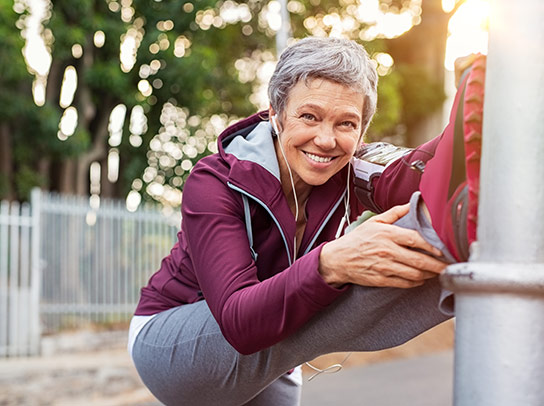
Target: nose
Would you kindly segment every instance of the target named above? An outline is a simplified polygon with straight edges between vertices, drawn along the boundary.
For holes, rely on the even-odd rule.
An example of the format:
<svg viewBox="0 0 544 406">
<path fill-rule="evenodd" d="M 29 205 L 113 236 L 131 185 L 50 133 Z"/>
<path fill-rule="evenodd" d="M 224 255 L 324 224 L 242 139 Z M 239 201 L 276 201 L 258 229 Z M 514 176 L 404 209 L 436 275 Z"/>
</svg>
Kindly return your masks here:
<svg viewBox="0 0 544 406">
<path fill-rule="evenodd" d="M 314 143 L 320 148 L 324 150 L 330 150 L 336 148 L 336 137 L 333 128 L 327 125 L 321 125 L 314 139 Z"/>
</svg>

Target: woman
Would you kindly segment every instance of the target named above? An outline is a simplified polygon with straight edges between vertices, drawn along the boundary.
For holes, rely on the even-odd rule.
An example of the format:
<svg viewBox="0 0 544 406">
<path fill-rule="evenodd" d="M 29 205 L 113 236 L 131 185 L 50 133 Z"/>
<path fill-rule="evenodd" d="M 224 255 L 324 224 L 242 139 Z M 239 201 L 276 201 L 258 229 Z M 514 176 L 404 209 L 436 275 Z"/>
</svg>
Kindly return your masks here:
<svg viewBox="0 0 544 406">
<path fill-rule="evenodd" d="M 438 311 L 440 289 L 436 276 L 443 271 L 441 244 L 425 221 L 421 223 L 416 200 L 408 217 L 409 205 L 396 206 L 358 226 L 351 233 L 334 238 L 365 209 L 353 195 L 349 164 L 375 111 L 377 75 L 364 49 L 353 41 L 328 38 L 306 38 L 284 51 L 269 85 L 270 112 L 255 115 L 228 128 L 218 139 L 219 152 L 200 160 L 185 183 L 182 207 L 182 224 L 177 243 L 144 289 L 131 326 L 130 341 L 134 362 L 144 383 L 164 404 L 233 405 L 297 405 L 300 398 L 300 371 L 291 369 L 322 354 L 337 351 L 371 351 L 398 345 L 450 317 Z M 420 179 L 409 173 L 400 191 L 381 192 L 388 187 L 381 180 L 377 186 L 383 209 L 391 207 L 387 202 L 408 202 Z M 414 230 L 393 225 L 401 217 L 405 227 L 418 228 L 435 247 Z"/>
</svg>

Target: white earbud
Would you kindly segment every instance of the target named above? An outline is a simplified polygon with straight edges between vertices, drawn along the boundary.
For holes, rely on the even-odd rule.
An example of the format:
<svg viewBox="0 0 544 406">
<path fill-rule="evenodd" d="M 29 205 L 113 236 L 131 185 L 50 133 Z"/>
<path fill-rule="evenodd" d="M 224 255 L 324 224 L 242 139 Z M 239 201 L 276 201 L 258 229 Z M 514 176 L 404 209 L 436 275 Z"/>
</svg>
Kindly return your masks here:
<svg viewBox="0 0 544 406">
<path fill-rule="evenodd" d="M 277 136 L 280 132 L 277 120 L 277 116 L 276 115 L 272 115 L 271 117 L 270 115 L 270 122 L 273 129 Z"/>
</svg>

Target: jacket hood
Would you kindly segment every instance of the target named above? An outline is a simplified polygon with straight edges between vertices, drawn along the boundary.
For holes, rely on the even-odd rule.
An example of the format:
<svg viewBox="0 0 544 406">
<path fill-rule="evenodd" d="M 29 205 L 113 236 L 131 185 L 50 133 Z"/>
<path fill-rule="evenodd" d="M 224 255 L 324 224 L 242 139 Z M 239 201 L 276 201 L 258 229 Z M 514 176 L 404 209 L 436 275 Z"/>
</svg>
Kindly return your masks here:
<svg viewBox="0 0 544 406">
<path fill-rule="evenodd" d="M 218 151 L 223 165 L 227 168 L 226 181 L 231 187 L 246 194 L 266 205 L 278 220 L 281 228 L 285 231 L 290 245 L 295 233 L 296 225 L 281 186 L 280 172 L 272 132 L 272 128 L 268 120 L 268 111 L 258 113 L 232 125 L 219 136 L 218 143 Z M 329 213 L 335 212 L 346 191 L 347 172 L 347 165 L 322 185 L 314 186 L 306 204 L 307 226 L 308 232 L 302 242 L 302 246 L 312 247 L 310 241 L 323 223 L 328 221 Z"/>
<path fill-rule="evenodd" d="M 227 155 L 230 154 L 239 161 L 252 162 L 265 169 L 277 179 L 280 180 L 280 172 L 276 155 L 272 133 L 272 128 L 269 122 L 264 120 L 264 116 L 259 113 L 254 121 L 252 116 L 248 119 L 236 124 L 234 129 L 229 128 L 220 136 L 219 143 L 219 150 L 222 156 L 228 163 L 235 164 Z M 245 126 L 238 128 L 238 124 Z"/>
<path fill-rule="evenodd" d="M 227 182 L 246 191 L 260 200 L 274 206 L 284 200 L 281 185 L 279 166 L 277 160 L 272 133 L 267 110 L 253 115 L 227 128 L 218 138 L 218 152 L 228 169 Z"/>
</svg>

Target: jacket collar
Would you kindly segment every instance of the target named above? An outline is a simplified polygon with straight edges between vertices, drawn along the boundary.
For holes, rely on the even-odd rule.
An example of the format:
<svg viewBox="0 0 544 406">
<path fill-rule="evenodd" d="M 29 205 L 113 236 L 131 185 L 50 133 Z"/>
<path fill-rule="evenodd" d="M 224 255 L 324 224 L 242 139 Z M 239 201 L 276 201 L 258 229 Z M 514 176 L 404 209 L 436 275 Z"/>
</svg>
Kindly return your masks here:
<svg viewBox="0 0 544 406">
<path fill-rule="evenodd" d="M 269 205 L 282 199 L 280 173 L 271 132 L 267 111 L 263 111 L 237 123 L 227 129 L 219 136 L 218 145 L 219 152 L 223 159 L 229 166 L 229 182 L 242 189 Z"/>
<path fill-rule="evenodd" d="M 264 203 L 278 220 L 289 238 L 295 234 L 295 223 L 282 189 L 280 179 L 280 173 L 270 125 L 267 120 L 268 111 L 258 113 L 228 128 L 219 136 L 218 145 L 219 152 L 223 159 L 230 167 L 228 181 Z M 347 171 L 345 167 L 323 185 L 313 187 L 306 205 L 307 217 L 308 221 L 301 248 L 305 248 L 344 193 L 346 189 Z"/>
</svg>

